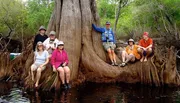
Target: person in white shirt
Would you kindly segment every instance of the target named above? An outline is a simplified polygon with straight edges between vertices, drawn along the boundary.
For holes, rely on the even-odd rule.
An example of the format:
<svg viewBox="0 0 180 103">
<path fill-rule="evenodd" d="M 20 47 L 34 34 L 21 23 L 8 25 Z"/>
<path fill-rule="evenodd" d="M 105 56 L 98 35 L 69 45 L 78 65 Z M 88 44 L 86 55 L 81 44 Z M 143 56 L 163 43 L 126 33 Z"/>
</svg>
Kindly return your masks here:
<svg viewBox="0 0 180 103">
<path fill-rule="evenodd" d="M 55 38 L 56 32 L 55 31 L 51 31 L 49 35 L 49 39 L 48 37 L 43 43 L 44 47 L 45 45 L 45 50 L 47 50 L 50 55 L 51 57 L 51 55 L 54 49 L 55 51 L 56 47 L 56 46 L 59 41 L 56 37 Z"/>
<path fill-rule="evenodd" d="M 32 72 L 37 71 L 36 76 L 36 80 L 35 87 L 38 87 L 39 81 L 41 76 L 41 72 L 45 69 L 47 64 L 48 64 L 49 60 L 49 53 L 45 50 L 44 49 L 43 43 L 40 41 L 39 41 L 36 46 L 36 49 L 34 53 L 34 62 L 31 66 L 32 81 L 33 80 L 34 82 L 34 73 Z"/>
</svg>

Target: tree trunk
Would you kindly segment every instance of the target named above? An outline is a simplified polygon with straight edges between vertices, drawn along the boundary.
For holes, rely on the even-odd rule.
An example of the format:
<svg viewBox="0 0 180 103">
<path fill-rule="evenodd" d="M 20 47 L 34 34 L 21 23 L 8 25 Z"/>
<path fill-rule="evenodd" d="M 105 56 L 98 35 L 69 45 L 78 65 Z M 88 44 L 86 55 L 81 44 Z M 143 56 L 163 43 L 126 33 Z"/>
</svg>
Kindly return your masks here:
<svg viewBox="0 0 180 103">
<path fill-rule="evenodd" d="M 120 14 L 122 8 L 126 6 L 128 3 L 128 1 L 131 2 L 128 0 L 119 0 L 118 3 L 118 8 L 117 12 L 115 16 L 116 16 L 115 21 L 114 28 L 114 32 L 116 32 L 116 30 L 119 18 Z"/>
<path fill-rule="evenodd" d="M 70 61 L 69 66 L 71 70 L 71 79 L 73 86 L 83 81 L 100 82 L 104 82 L 108 83 L 111 82 L 116 82 L 135 83 L 140 82 L 143 84 L 161 86 L 165 84 L 172 84 L 179 87 L 180 81 L 179 74 L 178 74 L 175 63 L 176 62 L 175 57 L 174 48 L 167 49 L 165 52 L 159 51 L 163 49 L 158 46 L 155 50 L 155 54 L 152 58 L 147 61 L 149 62 L 142 63 L 138 62 L 134 64 L 129 64 L 124 68 L 112 66 L 107 63 L 106 53 L 104 52 L 100 38 L 100 34 L 96 33 L 92 28 L 92 23 L 99 24 L 99 17 L 97 13 L 95 0 L 56 0 L 54 12 L 52 14 L 47 31 L 56 30 L 58 39 L 65 42 L 65 48 L 68 53 Z M 33 62 L 32 41 L 30 41 L 26 47 L 25 51 L 18 57 L 14 60 L 10 62 L 11 65 L 7 67 L 12 73 L 8 75 L 14 77 L 11 79 L 15 79 L 19 78 L 24 81 L 26 88 L 32 88 L 34 83 L 31 79 L 30 71 L 30 67 Z M 60 86 L 60 81 L 55 71 L 54 73 L 49 65 L 42 74 L 40 82 L 40 87 L 44 90 L 48 90 L 55 87 L 58 90 Z M 1 66 L 1 70 L 5 70 L 2 68 Z M 16 72 L 19 75 L 15 75 Z M 15 73 L 12 71 L 16 71 Z"/>
<path fill-rule="evenodd" d="M 119 18 L 121 9 L 121 4 L 122 0 L 119 0 L 117 13 L 116 14 L 115 22 L 114 26 L 114 30 L 116 33 L 116 30 Z"/>
</svg>

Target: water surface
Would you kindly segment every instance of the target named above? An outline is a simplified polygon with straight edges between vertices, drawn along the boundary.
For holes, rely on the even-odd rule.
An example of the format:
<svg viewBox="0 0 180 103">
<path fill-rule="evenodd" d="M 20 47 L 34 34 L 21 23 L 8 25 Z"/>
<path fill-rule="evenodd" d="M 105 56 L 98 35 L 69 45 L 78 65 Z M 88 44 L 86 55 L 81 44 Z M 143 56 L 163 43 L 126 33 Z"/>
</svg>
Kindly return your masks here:
<svg viewBox="0 0 180 103">
<path fill-rule="evenodd" d="M 1 82 L 0 85 L 0 103 L 4 102 L 17 103 L 180 103 L 180 90 L 177 88 L 173 88 L 163 87 L 159 88 L 144 86 L 138 85 L 118 84 L 104 84 L 86 83 L 78 87 L 70 89 L 71 90 L 65 91 L 59 91 L 53 92 L 55 91 L 47 92 L 40 91 L 28 92 L 24 91 L 22 87 L 18 85 L 13 83 Z"/>
</svg>

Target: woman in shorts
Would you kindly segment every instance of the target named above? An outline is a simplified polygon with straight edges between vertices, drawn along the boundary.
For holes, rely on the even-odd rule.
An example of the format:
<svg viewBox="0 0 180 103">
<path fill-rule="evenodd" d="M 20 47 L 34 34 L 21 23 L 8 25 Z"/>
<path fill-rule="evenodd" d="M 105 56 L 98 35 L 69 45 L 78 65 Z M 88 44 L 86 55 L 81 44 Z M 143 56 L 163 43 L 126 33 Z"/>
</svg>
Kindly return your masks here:
<svg viewBox="0 0 180 103">
<path fill-rule="evenodd" d="M 34 82 L 34 74 L 35 70 L 37 73 L 36 74 L 36 78 L 35 87 L 38 87 L 40 78 L 41 76 L 41 72 L 45 69 L 47 64 L 48 64 L 49 60 L 49 55 L 47 51 L 45 50 L 43 49 L 45 49 L 42 42 L 39 41 L 37 44 L 36 49 L 34 53 L 34 62 L 31 66 L 32 81 L 33 80 Z"/>
</svg>

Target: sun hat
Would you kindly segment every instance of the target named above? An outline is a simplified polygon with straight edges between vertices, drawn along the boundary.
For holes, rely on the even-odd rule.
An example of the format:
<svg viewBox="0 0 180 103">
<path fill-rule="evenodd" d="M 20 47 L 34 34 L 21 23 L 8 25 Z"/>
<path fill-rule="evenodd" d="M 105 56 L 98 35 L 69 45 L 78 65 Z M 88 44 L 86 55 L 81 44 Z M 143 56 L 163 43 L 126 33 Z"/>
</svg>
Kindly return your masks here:
<svg viewBox="0 0 180 103">
<path fill-rule="evenodd" d="M 43 45 L 43 44 L 40 40 L 38 43 L 37 41 L 37 46 Z"/>
<path fill-rule="evenodd" d="M 57 44 L 57 46 L 62 45 L 64 45 L 64 42 L 63 41 L 59 41 Z"/>
<path fill-rule="evenodd" d="M 128 42 L 134 42 L 134 40 L 133 39 L 129 39 Z"/>
<path fill-rule="evenodd" d="M 46 31 L 45 27 L 44 26 L 40 26 L 39 31 L 41 30 L 45 30 Z"/>
<path fill-rule="evenodd" d="M 56 32 L 54 31 L 52 31 L 48 34 L 51 35 L 56 35 Z"/>
<path fill-rule="evenodd" d="M 129 39 L 128 42 L 129 45 L 129 42 L 133 42 L 134 45 L 135 43 L 133 39 Z"/>
</svg>

